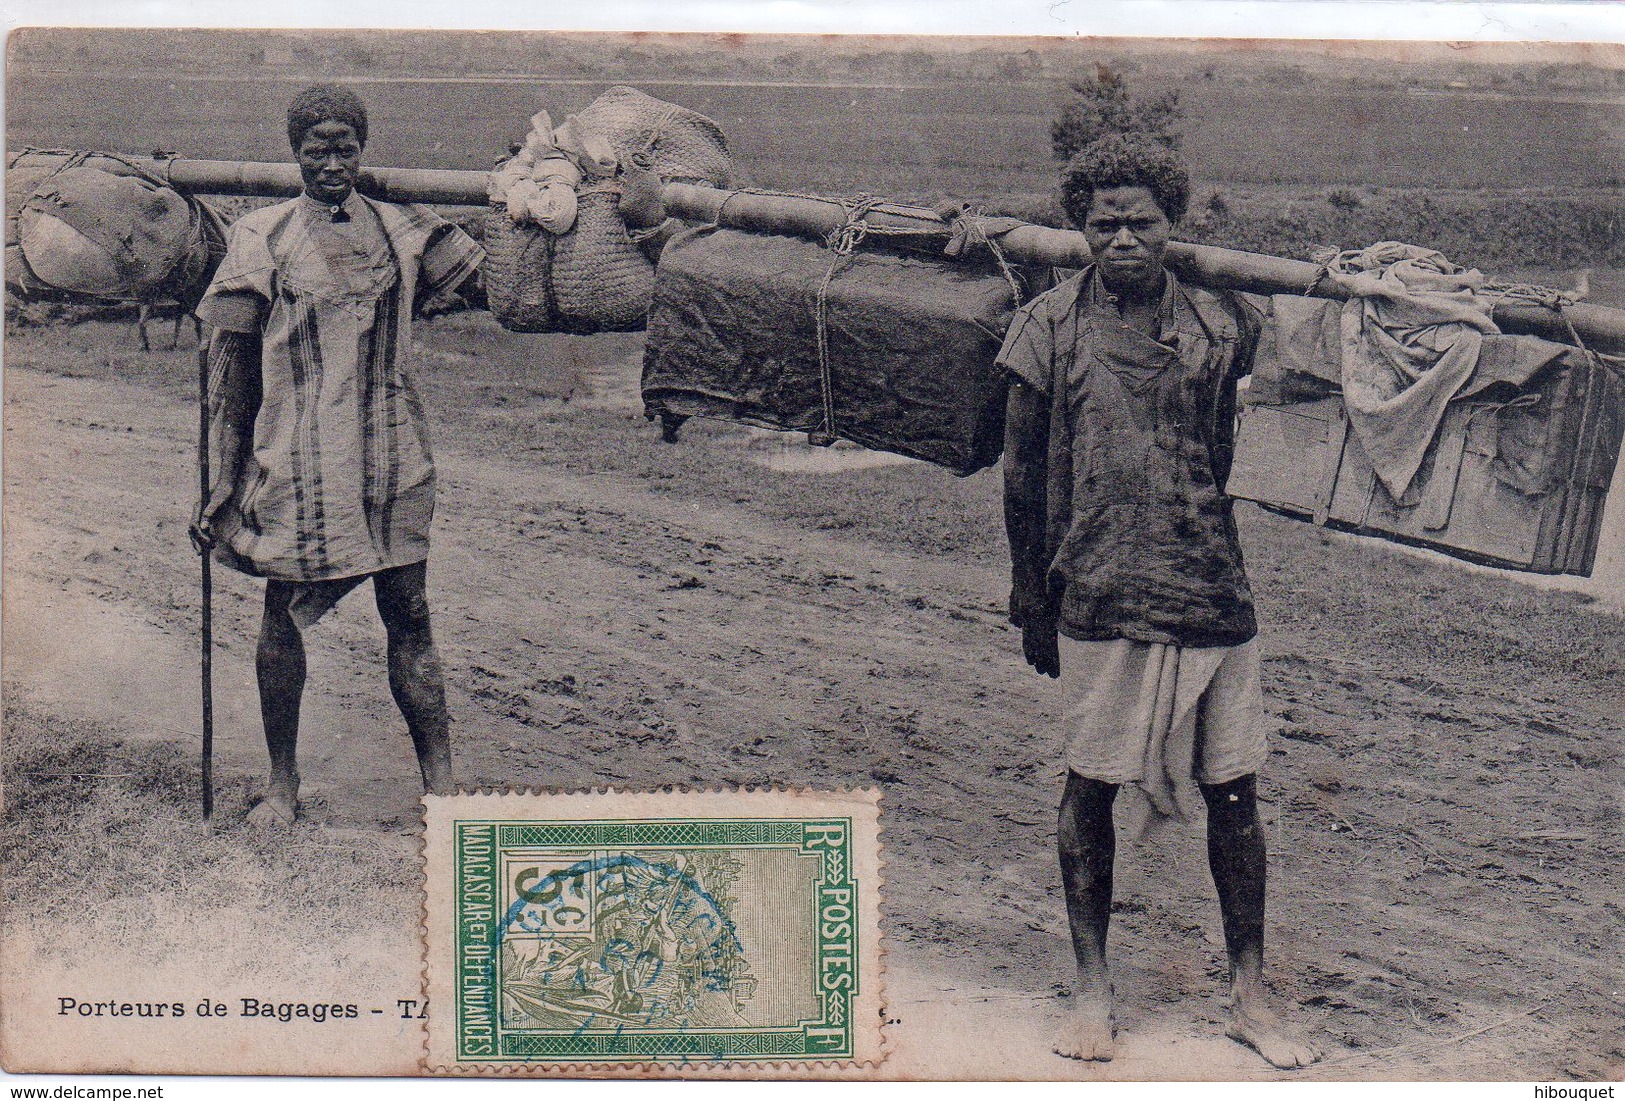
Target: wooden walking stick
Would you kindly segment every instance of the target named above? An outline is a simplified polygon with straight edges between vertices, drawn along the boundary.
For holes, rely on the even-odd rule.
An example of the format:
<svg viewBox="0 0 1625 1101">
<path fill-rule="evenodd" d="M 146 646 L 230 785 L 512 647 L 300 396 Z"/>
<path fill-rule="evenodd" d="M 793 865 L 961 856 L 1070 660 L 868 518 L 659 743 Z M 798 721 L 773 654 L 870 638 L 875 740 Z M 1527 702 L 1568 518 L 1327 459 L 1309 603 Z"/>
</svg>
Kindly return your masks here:
<svg viewBox="0 0 1625 1101">
<path fill-rule="evenodd" d="M 201 647 L 200 670 L 202 738 L 201 759 L 202 813 L 204 821 L 211 820 L 213 807 L 212 760 L 213 725 L 212 676 L 212 547 L 208 542 L 199 540 L 198 545 L 201 561 Z M 210 474 L 208 393 L 209 375 L 209 346 L 200 333 L 198 350 L 199 404 L 199 430 L 198 459 L 200 502 L 206 506 L 211 494 Z"/>
</svg>

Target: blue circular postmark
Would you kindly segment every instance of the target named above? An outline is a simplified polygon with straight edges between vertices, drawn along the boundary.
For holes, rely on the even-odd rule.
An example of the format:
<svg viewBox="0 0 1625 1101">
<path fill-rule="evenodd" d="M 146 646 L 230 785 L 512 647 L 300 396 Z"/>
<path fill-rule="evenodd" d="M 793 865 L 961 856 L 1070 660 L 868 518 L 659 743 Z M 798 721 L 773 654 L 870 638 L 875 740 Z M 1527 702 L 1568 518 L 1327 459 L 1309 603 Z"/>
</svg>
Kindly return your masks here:
<svg viewBox="0 0 1625 1101">
<path fill-rule="evenodd" d="M 729 853 L 712 849 L 634 853 L 554 854 L 504 853 L 505 907 L 493 944 L 502 1019 L 505 1028 L 582 1033 L 736 1028 L 750 1024 L 746 1010 L 757 986 L 732 917 L 741 867 Z"/>
</svg>

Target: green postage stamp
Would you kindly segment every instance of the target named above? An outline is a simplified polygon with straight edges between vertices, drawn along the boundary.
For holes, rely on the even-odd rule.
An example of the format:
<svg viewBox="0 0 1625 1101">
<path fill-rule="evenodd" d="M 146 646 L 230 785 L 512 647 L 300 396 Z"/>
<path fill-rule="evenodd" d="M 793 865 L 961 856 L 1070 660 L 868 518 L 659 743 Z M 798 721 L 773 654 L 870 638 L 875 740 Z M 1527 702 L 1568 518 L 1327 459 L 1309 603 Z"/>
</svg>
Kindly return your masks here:
<svg viewBox="0 0 1625 1101">
<path fill-rule="evenodd" d="M 739 1071 L 845 1075 L 882 1060 L 877 793 L 756 791 L 608 793 L 426 796 L 425 990 L 430 1005 L 426 1070 L 444 1073 L 559 1070 L 600 1075 Z"/>
</svg>

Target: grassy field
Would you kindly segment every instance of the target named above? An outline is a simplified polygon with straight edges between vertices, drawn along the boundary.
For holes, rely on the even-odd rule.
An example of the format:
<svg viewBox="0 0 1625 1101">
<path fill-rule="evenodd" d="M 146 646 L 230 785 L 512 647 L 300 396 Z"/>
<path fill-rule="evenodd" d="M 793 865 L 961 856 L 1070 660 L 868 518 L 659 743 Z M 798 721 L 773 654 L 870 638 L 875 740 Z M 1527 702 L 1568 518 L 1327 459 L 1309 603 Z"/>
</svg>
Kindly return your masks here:
<svg viewBox="0 0 1625 1101">
<path fill-rule="evenodd" d="M 1576 188 L 1617 186 L 1621 178 L 1617 104 L 1385 90 L 1365 94 L 1216 83 L 1182 88 L 1189 114 L 1186 151 L 1206 180 L 1243 184 Z M 649 91 L 712 116 L 728 135 L 746 185 L 911 197 L 936 192 L 977 195 L 1046 190 L 1055 176 L 1047 132 L 1057 99 L 1056 85 L 1014 82 L 897 87 L 871 86 L 649 85 Z M 151 72 L 61 75 L 13 68 L 7 75 L 7 143 L 141 152 L 158 146 L 205 158 L 280 160 L 287 156 L 279 108 L 306 79 L 244 79 L 225 74 L 175 81 Z M 525 131 L 531 113 L 547 108 L 556 121 L 583 107 L 608 85 L 604 82 L 412 82 L 381 80 L 363 85 L 373 116 L 372 164 L 481 170 Z"/>
<path fill-rule="evenodd" d="M 1286 87 L 1258 83 L 1237 63 L 1179 87 L 1187 113 L 1185 148 L 1200 184 L 1187 239 L 1305 259 L 1320 247 L 1352 248 L 1380 239 L 1416 240 L 1479 267 L 1621 267 L 1619 102 L 1606 96 L 1382 86 L 1354 91 L 1347 82 Z M 715 117 L 730 139 L 740 185 L 821 194 L 873 194 L 920 202 L 946 195 L 1058 225 L 1048 128 L 1060 93 L 1059 83 L 1016 80 L 827 85 L 685 81 L 658 77 L 647 90 Z M 278 106 L 309 78 L 250 75 L 210 67 L 201 54 L 168 70 L 49 71 L 36 62 L 12 66 L 7 75 L 7 144 L 140 151 L 162 148 L 208 159 L 284 160 L 288 154 Z M 360 84 L 373 112 L 370 164 L 484 170 L 541 108 L 558 120 L 590 103 L 612 81 L 368 77 Z M 1354 196 L 1354 203 L 1334 207 L 1327 195 Z"/>
<path fill-rule="evenodd" d="M 228 898 L 252 886 L 257 894 L 279 897 L 318 938 L 334 938 L 354 922 L 345 913 L 358 899 L 388 897 L 401 906 L 414 904 L 413 893 L 386 871 L 383 861 L 408 855 L 408 844 L 385 856 L 377 839 L 340 849 L 316 836 L 270 839 L 248 828 L 237 811 L 249 797 L 247 777 L 231 778 L 217 788 L 221 819 L 216 829 L 199 828 L 197 760 L 180 745 L 131 742 L 114 731 L 12 704 L 7 707 L 3 768 L 10 790 L 0 828 L 0 873 L 6 884 L 5 905 L 48 924 L 63 924 L 94 911 L 107 926 L 120 928 L 130 940 L 153 946 L 173 935 L 174 903 L 155 908 L 153 901 L 179 887 L 186 897 Z"/>
</svg>

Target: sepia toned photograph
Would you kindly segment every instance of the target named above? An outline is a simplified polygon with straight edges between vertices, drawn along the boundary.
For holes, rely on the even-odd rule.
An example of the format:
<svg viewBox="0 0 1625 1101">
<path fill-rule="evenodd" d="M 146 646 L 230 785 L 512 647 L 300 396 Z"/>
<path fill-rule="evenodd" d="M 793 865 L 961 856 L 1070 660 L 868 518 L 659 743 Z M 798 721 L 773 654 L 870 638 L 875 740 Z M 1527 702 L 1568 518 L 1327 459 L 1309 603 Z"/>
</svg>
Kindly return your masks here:
<svg viewBox="0 0 1625 1101">
<path fill-rule="evenodd" d="M 373 30 L 24 28 L 6 39 L 0 1064 L 9 1072 L 375 1076 L 446 1074 L 1032 1081 L 1615 1081 L 1621 1072 L 1619 723 L 1625 678 L 1625 235 L 1625 49 L 1616 44 Z"/>
</svg>

